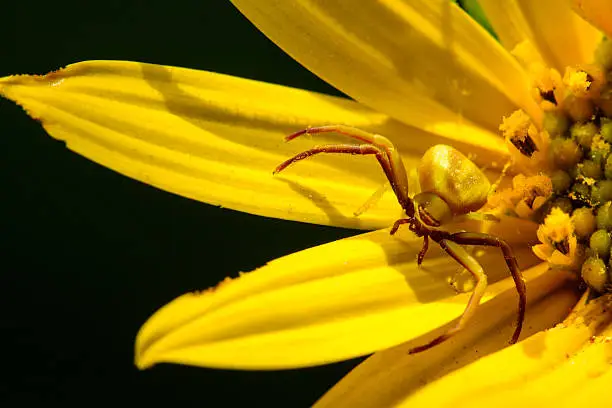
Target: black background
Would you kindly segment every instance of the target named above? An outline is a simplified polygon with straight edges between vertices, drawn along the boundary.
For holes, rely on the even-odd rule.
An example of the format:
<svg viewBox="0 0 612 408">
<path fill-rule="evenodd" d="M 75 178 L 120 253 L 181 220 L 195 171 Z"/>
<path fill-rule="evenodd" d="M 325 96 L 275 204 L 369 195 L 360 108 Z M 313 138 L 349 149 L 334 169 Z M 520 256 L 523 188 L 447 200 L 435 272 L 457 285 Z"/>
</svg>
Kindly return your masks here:
<svg viewBox="0 0 612 408">
<path fill-rule="evenodd" d="M 11 102 L 0 99 L 0 353 L 0 406 L 24 406 L 29 403 L 93 404 L 102 402 L 179 403 L 201 406 L 271 405 L 308 406 L 355 365 L 357 360 L 316 368 L 270 372 L 223 371 L 164 364 L 139 372 L 133 364 L 133 342 L 137 330 L 153 311 L 184 292 L 213 286 L 225 276 L 253 269 L 277 257 L 359 232 L 264 218 L 221 209 L 175 196 L 124 177 L 70 152 Z M 0 75 L 47 72 L 73 62 L 91 59 L 115 59 L 139 61 L 209 70 L 330 93 L 339 93 L 294 62 L 261 34 L 226 0 L 182 0 L 176 1 L 108 0 L 88 3 L 79 1 L 45 2 L 2 2 L 0 26 Z"/>
</svg>

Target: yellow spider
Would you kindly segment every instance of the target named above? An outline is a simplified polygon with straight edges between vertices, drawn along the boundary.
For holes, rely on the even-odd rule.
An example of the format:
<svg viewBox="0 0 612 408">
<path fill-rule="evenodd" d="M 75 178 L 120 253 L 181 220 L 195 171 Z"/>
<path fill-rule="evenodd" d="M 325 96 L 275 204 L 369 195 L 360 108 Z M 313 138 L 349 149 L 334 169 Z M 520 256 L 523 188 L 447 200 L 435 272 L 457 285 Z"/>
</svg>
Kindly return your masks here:
<svg viewBox="0 0 612 408">
<path fill-rule="evenodd" d="M 422 248 L 418 255 L 417 262 L 420 266 L 427 251 L 430 238 L 439 244 L 441 248 L 472 274 L 476 282 L 475 288 L 463 313 L 457 324 L 446 332 L 424 345 L 410 349 L 409 354 L 421 352 L 441 343 L 463 329 L 475 312 L 486 289 L 487 279 L 482 267 L 461 245 L 494 246 L 501 249 L 516 286 L 519 297 L 518 318 L 516 328 L 510 342 L 514 343 L 518 340 L 524 320 L 526 305 L 526 286 L 511 247 L 503 239 L 489 234 L 472 232 L 448 232 L 440 227 L 454 218 L 480 209 L 486 202 L 490 187 L 489 181 L 480 169 L 459 151 L 447 145 L 435 145 L 425 152 L 417 170 L 422 191 L 411 198 L 409 195 L 406 171 L 398 151 L 387 138 L 358 129 L 341 125 L 331 125 L 305 129 L 287 136 L 285 140 L 289 141 L 305 134 L 335 132 L 359 140 L 365 144 L 338 144 L 318 145 L 285 161 L 275 169 L 274 174 L 278 173 L 293 163 L 320 153 L 337 153 L 367 155 L 375 155 L 407 217 L 396 221 L 390 231 L 393 235 L 402 224 L 408 224 L 411 231 L 424 239 Z"/>
</svg>

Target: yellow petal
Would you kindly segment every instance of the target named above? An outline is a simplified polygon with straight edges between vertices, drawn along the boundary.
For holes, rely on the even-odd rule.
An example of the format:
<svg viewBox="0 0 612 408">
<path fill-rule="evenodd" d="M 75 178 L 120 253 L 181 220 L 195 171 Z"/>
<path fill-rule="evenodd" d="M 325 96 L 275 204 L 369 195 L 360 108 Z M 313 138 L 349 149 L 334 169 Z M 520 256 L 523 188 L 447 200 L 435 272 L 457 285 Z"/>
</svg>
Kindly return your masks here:
<svg viewBox="0 0 612 408">
<path fill-rule="evenodd" d="M 410 356 L 406 352 L 417 342 L 411 342 L 374 354 L 354 369 L 330 390 L 314 405 L 318 408 L 329 407 L 364 407 L 397 406 L 416 392 L 424 385 L 436 381 L 444 381 L 445 377 L 455 371 L 506 347 L 508 333 L 511 329 L 511 316 L 507 314 L 501 315 L 504 308 L 492 303 L 483 307 L 468 329 L 446 342 L 424 353 Z M 548 329 L 566 317 L 567 312 L 576 301 L 578 295 L 567 284 L 534 304 L 528 309 L 522 338 L 530 337 L 539 331 Z M 506 367 L 501 366 L 484 376 L 495 376 Z M 478 319 L 486 310 L 493 315 L 488 319 Z M 551 274 L 546 278 L 556 280 L 555 275 Z M 505 320 L 507 324 L 499 324 L 500 320 Z M 441 406 L 435 403 L 427 406 Z M 473 398 L 468 398 L 466 402 L 471 402 Z M 474 382 L 481 383 L 480 378 Z"/>
<path fill-rule="evenodd" d="M 512 1 L 480 0 L 480 4 L 498 36 L 500 41 L 508 51 L 513 51 L 520 44 L 528 43 L 535 47 L 540 59 L 544 60 L 545 56 L 541 55 L 534 40 L 534 35 L 519 5 L 519 1 Z"/>
<path fill-rule="evenodd" d="M 568 2 L 555 0 L 503 0 L 481 0 L 480 3 L 504 46 L 509 50 L 513 50 L 518 46 L 524 47 L 529 44 L 538 51 L 542 59 L 551 67 L 557 68 L 560 72 L 564 72 L 566 66 L 592 62 L 594 50 L 601 36 L 599 32 L 573 12 Z"/>
<path fill-rule="evenodd" d="M 291 156 L 327 140 L 348 140 L 328 137 L 304 138 L 286 144 L 282 137 L 311 125 L 342 123 L 384 134 L 396 143 L 408 168 L 416 166 L 419 157 L 432 143 L 449 142 L 408 127 L 349 100 L 202 71 L 130 62 L 90 61 L 71 65 L 60 71 L 44 76 L 16 76 L 0 79 L 0 94 L 22 105 L 32 117 L 38 119 L 50 135 L 65 142 L 70 149 L 115 171 L 170 192 L 208 203 L 255 214 L 301 221 L 357 228 L 376 228 L 388 226 L 402 214 L 390 189 L 379 202 L 358 218 L 352 215 L 386 180 L 374 157 L 323 156 L 304 161 L 276 176 L 271 174 L 276 166 Z M 484 162 L 503 159 L 481 149 L 471 149 Z M 466 144 L 456 143 L 457 147 L 469 154 Z"/>
<path fill-rule="evenodd" d="M 576 12 L 586 20 L 603 31 L 608 37 L 612 37 L 612 3 L 608 0 L 572 0 L 572 4 Z"/>
<path fill-rule="evenodd" d="M 608 405 L 612 394 L 608 382 L 612 366 L 612 343 L 609 338 L 612 333 L 612 300 L 608 295 L 594 301 L 584 309 L 569 317 L 565 322 L 550 330 L 541 332 L 519 344 L 479 360 L 421 389 L 411 398 L 405 399 L 400 406 L 488 407 L 502 404 L 506 406 L 521 406 L 528 402 L 532 406 L 572 407 L 579 403 Z M 597 382 L 599 388 L 594 388 L 593 381 Z"/>
<path fill-rule="evenodd" d="M 145 323 L 138 334 L 136 348 L 136 364 L 143 369 L 161 361 L 202 366 L 248 369 L 275 369 L 309 366 L 347 359 L 389 347 L 423 334 L 459 316 L 463 311 L 469 294 L 456 295 L 446 280 L 462 270 L 433 243 L 421 269 L 416 266 L 416 257 L 423 240 L 402 229 L 397 236 L 391 236 L 385 229 L 313 248 L 278 259 L 259 269 L 224 283 L 213 290 L 181 296 L 159 310 Z M 501 255 L 494 249 L 478 258 L 490 276 L 490 282 L 498 282 L 489 287 L 485 301 L 502 292 L 509 302 L 504 313 L 516 315 L 517 296 Z M 527 247 L 519 246 L 516 250 L 522 267 L 537 263 Z M 529 225 L 525 224 L 516 230 L 524 236 L 534 233 Z M 539 292 L 550 290 L 547 284 L 531 291 L 530 296 L 537 297 Z M 541 272 L 536 271 L 531 277 L 537 280 Z"/>
<path fill-rule="evenodd" d="M 446 0 L 393 0 L 362 2 L 356 8 L 353 1 L 300 0 L 296 1 L 272 0 L 260 1 L 232 0 L 238 9 L 276 44 L 307 68 L 354 99 L 413 126 L 454 139 L 469 137 L 472 142 L 493 150 L 503 148 L 497 138 L 479 128 L 484 128 L 495 134 L 502 117 L 520 106 L 534 116 L 539 115 L 528 92 L 527 81 L 519 65 L 488 33 L 454 4 Z"/>
</svg>

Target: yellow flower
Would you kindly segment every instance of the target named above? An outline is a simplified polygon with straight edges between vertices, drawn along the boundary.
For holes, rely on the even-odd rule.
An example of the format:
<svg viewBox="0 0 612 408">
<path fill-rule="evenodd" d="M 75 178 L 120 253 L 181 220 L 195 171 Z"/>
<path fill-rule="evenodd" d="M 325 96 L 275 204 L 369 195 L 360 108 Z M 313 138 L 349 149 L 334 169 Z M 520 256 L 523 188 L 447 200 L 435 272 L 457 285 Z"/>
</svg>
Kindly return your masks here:
<svg viewBox="0 0 612 408">
<path fill-rule="evenodd" d="M 520 154 L 535 153 L 528 145 L 533 137 L 542 152 L 561 125 L 556 114 L 561 104 L 575 122 L 592 115 L 591 96 L 605 79 L 586 67 L 564 76 L 565 68 L 590 63 L 601 35 L 563 3 L 552 1 L 481 1 L 483 7 L 500 39 L 501 45 L 452 4 L 444 0 L 389 0 L 370 2 L 328 1 L 234 0 L 234 4 L 271 39 L 303 65 L 358 102 L 206 72 L 130 62 L 89 61 L 43 76 L 16 76 L 0 79 L 0 94 L 22 105 L 52 136 L 65 141 L 70 149 L 128 176 L 190 198 L 255 214 L 329 225 L 380 230 L 295 253 L 201 293 L 188 293 L 160 309 L 143 326 L 136 341 L 136 363 L 141 369 L 162 362 L 242 369 L 285 369 L 322 364 L 376 352 L 319 401 L 319 406 L 464 405 L 571 405 L 609 401 L 611 308 L 608 295 L 571 310 L 577 299 L 575 276 L 532 257 L 531 245 L 536 244 L 537 224 L 519 217 L 534 215 L 551 189 L 537 177 L 538 168 Z M 448 143 L 469 155 L 496 180 L 509 157 L 515 169 L 533 178 L 517 179 L 521 194 L 510 193 L 496 202 L 524 208 L 490 226 L 490 232 L 511 242 L 527 280 L 528 312 L 521 343 L 506 348 L 516 311 L 516 295 L 500 254 L 487 250 L 477 258 L 488 274 L 490 284 L 483 303 L 466 330 L 423 354 L 407 355 L 406 351 L 441 333 L 462 313 L 469 294 L 456 294 L 446 280 L 462 270 L 436 246 L 419 269 L 415 261 L 422 240 L 404 229 L 390 237 L 388 227 L 403 214 L 390 191 L 356 217 L 354 213 L 385 181 L 374 159 L 334 156 L 310 159 L 275 177 L 271 171 L 285 159 L 312 146 L 307 137 L 284 145 L 282 137 L 305 126 L 342 123 L 387 136 L 398 148 L 408 169 L 416 168 L 423 153 L 431 144 Z M 611 35 L 612 9 L 603 1 L 575 2 L 591 21 Z M 556 165 L 576 164 L 581 151 L 577 146 L 550 142 Z M 596 153 L 606 136 L 581 132 L 576 139 Z M 526 112 L 505 123 L 506 144 L 497 129 L 517 108 Z M 538 234 L 545 240 L 558 232 L 551 228 Z M 561 233 L 576 239 L 567 223 Z M 317 143 L 338 139 L 331 136 L 317 138 Z M 596 180 L 590 172 L 580 175 L 586 180 Z M 561 180 L 551 176 L 553 190 Z"/>
</svg>

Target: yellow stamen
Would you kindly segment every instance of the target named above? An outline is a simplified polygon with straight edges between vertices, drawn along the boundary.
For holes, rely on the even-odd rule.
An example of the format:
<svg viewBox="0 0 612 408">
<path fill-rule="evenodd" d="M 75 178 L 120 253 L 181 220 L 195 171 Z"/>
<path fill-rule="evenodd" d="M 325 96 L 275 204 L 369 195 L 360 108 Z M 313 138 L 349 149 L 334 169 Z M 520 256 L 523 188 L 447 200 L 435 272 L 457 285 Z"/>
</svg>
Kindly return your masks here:
<svg viewBox="0 0 612 408">
<path fill-rule="evenodd" d="M 563 82 L 566 87 L 568 92 L 578 97 L 586 97 L 594 79 L 586 72 L 582 70 L 577 70 L 576 68 L 568 67 L 563 78 Z"/>
<path fill-rule="evenodd" d="M 542 244 L 535 245 L 532 249 L 536 256 L 546 261 L 553 266 L 569 268 L 574 269 L 580 266 L 584 257 L 584 248 L 578 244 L 574 231 L 574 227 L 569 215 L 558 208 L 553 208 L 543 224 L 538 228 L 537 235 Z"/>
<path fill-rule="evenodd" d="M 546 160 L 549 142 L 549 137 L 546 131 L 540 132 L 531 119 L 523 110 L 516 110 L 509 116 L 503 118 L 503 122 L 499 127 L 506 140 L 506 144 L 510 153 L 513 164 L 524 174 L 534 174 L 539 172 L 546 168 L 547 164 Z"/>
<path fill-rule="evenodd" d="M 562 78 L 559 72 L 555 69 L 546 67 L 542 64 L 533 64 L 530 68 L 530 74 L 532 78 L 532 95 L 535 100 L 543 111 L 548 111 L 557 109 L 563 101 L 564 91 L 564 86 Z"/>
</svg>

